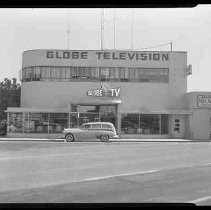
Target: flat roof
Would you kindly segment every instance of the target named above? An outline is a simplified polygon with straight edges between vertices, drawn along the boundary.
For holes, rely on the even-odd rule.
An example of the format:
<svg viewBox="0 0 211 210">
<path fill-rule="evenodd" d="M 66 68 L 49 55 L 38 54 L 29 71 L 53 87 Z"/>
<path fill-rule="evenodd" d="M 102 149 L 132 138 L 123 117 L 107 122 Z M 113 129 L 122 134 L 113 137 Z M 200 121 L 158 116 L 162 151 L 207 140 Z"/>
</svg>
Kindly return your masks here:
<svg viewBox="0 0 211 210">
<path fill-rule="evenodd" d="M 93 50 L 79 49 L 28 49 L 30 50 L 23 51 L 23 54 L 29 51 L 40 51 L 51 50 L 66 51 L 104 51 L 119 52 L 123 52 L 121 51 L 128 52 L 153 52 L 151 53 L 155 52 L 159 52 L 174 53 L 187 53 L 187 51 L 161 51 L 163 50 L 151 51 L 142 50 L 140 49 L 141 50 L 135 49 L 136 50 L 130 49 L 102 49 L 104 50 L 97 49 Z"/>
<path fill-rule="evenodd" d="M 211 94 L 211 90 L 210 92 L 208 91 L 191 91 L 193 92 L 188 92 L 185 94 Z"/>
</svg>

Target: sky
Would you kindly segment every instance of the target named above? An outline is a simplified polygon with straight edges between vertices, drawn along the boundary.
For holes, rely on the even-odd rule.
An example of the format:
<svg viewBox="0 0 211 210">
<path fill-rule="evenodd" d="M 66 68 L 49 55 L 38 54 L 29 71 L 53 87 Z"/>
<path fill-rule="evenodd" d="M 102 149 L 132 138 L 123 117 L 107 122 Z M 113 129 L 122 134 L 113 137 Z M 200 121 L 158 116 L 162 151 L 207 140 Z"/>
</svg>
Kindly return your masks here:
<svg viewBox="0 0 211 210">
<path fill-rule="evenodd" d="M 141 49 L 150 47 L 154 47 L 147 50 L 170 50 L 170 44 L 172 41 L 173 51 L 187 51 L 188 65 L 192 63 L 192 75 L 188 76 L 188 92 L 193 91 L 211 91 L 211 70 L 209 66 L 211 59 L 211 5 L 198 5 L 197 7 L 191 8 L 104 8 L 104 41 L 103 45 L 104 49 L 115 49 L 126 49 Z M 25 9 L 17 8 L 11 9 L 1 8 L 0 13 L 0 82 L 5 78 L 11 79 L 14 77 L 19 80 L 19 73 L 22 63 L 22 53 L 27 50 L 32 49 L 59 49 L 82 50 L 101 50 L 101 22 L 102 8 L 85 8 L 53 9 L 41 8 L 37 9 L 23 8 Z M 68 27 L 70 31 L 69 36 L 67 34 Z M 160 47 L 155 47 L 164 44 L 168 44 Z M 115 20 L 115 31 L 114 28 L 114 18 Z M 131 38 L 133 33 L 133 39 Z"/>
</svg>

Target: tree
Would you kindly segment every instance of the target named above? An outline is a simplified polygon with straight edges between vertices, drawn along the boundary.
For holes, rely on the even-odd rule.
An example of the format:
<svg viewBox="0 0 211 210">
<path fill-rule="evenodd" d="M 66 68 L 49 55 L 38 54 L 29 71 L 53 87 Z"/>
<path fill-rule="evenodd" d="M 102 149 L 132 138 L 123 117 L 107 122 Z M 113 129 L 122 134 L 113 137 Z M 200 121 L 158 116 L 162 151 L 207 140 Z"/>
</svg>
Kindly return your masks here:
<svg viewBox="0 0 211 210">
<path fill-rule="evenodd" d="M 17 79 L 16 78 L 12 78 L 12 82 L 10 79 L 6 78 L 1 82 L 0 83 L 0 122 L 4 121 L 7 119 L 7 115 L 5 112 L 5 111 L 7 108 L 8 107 L 20 107 L 20 93 L 21 87 L 19 83 L 17 83 Z"/>
</svg>

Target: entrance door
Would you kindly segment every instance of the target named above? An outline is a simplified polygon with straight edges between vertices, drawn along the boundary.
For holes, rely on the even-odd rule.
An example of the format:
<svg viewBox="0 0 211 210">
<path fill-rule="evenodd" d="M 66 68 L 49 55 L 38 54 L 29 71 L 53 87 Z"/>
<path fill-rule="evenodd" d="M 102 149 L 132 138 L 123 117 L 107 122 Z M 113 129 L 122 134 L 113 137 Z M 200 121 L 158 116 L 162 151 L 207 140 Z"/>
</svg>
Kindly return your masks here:
<svg viewBox="0 0 211 210">
<path fill-rule="evenodd" d="M 115 127 L 117 130 L 117 105 L 100 105 L 100 110 L 99 108 L 100 116 L 100 121 L 103 122 L 111 122 Z"/>
</svg>

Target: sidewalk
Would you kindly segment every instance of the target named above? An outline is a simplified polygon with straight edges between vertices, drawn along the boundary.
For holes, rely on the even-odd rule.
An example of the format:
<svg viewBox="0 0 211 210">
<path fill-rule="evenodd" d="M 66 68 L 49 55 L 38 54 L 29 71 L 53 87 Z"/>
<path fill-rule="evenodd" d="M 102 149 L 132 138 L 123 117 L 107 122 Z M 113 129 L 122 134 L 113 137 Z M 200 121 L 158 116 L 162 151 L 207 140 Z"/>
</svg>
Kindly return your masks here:
<svg viewBox="0 0 211 210">
<path fill-rule="evenodd" d="M 197 140 L 179 139 L 110 139 L 110 142 L 211 142 L 210 140 Z M 64 142 L 64 139 L 54 138 L 56 139 L 42 138 L 22 138 L 16 138 L 0 137 L 0 141 L 41 141 L 58 142 Z M 94 141 L 89 140 L 91 141 L 79 141 L 82 142 L 97 142 L 97 140 L 92 140 Z"/>
</svg>

